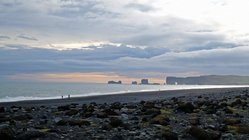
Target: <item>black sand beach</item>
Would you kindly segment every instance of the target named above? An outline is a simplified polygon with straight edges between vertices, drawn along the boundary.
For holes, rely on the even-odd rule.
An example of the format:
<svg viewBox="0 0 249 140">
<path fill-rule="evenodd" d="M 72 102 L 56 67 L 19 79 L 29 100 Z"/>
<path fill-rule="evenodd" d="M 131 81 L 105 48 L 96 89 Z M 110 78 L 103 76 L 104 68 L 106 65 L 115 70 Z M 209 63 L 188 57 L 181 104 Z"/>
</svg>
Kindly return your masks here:
<svg viewBox="0 0 249 140">
<path fill-rule="evenodd" d="M 215 94 L 219 95 L 226 94 L 226 93 L 239 91 L 249 89 L 249 87 L 237 87 L 235 88 L 221 88 L 201 89 L 189 89 L 179 90 L 151 91 L 137 92 L 108 95 L 89 96 L 87 97 L 73 97 L 69 99 L 68 98 L 60 99 L 40 100 L 16 101 L 18 102 L 8 102 L 0 103 L 0 106 L 14 106 L 12 105 L 21 106 L 37 106 L 46 105 L 44 106 L 53 105 L 59 105 L 75 103 L 82 104 L 89 103 L 93 102 L 102 104 L 104 103 L 123 102 L 121 103 L 134 102 L 139 102 L 142 100 L 147 101 L 152 100 L 165 99 L 174 97 L 185 96 L 190 96 L 188 97 L 206 94 Z"/>
<path fill-rule="evenodd" d="M 114 95 L 108 95 L 85 97 L 81 97 L 66 99 L 59 99 L 47 100 L 0 103 L 0 139 L 43 139 L 47 140 L 64 139 L 110 139 L 114 140 L 131 139 L 164 139 L 173 140 L 182 139 L 193 140 L 198 139 L 202 140 L 219 139 L 249 139 L 249 88 L 200 89 L 163 91 L 156 91 L 129 93 Z"/>
</svg>

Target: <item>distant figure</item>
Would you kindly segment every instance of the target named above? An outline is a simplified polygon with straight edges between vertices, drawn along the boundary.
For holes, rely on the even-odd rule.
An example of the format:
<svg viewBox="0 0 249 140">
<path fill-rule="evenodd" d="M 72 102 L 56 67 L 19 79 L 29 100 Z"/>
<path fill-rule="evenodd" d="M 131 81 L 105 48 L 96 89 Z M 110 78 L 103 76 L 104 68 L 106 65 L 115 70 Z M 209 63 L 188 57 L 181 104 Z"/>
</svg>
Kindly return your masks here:
<svg viewBox="0 0 249 140">
<path fill-rule="evenodd" d="M 61 96 L 62 98 L 63 100 L 63 95 Z"/>
<path fill-rule="evenodd" d="M 68 98 L 70 98 L 70 94 L 69 93 Z"/>
</svg>

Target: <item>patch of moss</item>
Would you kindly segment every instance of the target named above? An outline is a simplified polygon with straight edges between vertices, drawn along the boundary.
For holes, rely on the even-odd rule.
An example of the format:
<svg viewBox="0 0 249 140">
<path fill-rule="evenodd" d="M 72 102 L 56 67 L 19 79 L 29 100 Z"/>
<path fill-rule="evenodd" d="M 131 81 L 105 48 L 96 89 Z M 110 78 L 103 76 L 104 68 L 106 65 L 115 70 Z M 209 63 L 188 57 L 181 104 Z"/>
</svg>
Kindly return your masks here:
<svg viewBox="0 0 249 140">
<path fill-rule="evenodd" d="M 228 128 L 229 132 L 233 133 L 234 134 L 249 134 L 249 126 L 247 125 L 235 125 L 233 126 L 229 125 Z"/>
<path fill-rule="evenodd" d="M 161 109 L 160 110 L 161 114 L 163 114 L 168 115 L 172 113 L 172 110 L 171 109 L 163 108 Z"/>
</svg>

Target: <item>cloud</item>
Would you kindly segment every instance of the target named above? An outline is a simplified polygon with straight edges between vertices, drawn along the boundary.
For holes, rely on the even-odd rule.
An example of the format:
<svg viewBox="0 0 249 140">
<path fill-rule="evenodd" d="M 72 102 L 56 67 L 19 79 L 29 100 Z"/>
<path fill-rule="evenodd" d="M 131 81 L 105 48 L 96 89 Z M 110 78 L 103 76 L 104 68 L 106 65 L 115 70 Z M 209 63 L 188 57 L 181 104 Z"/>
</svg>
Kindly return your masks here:
<svg viewBox="0 0 249 140">
<path fill-rule="evenodd" d="M 168 74 L 173 75 L 181 75 L 185 76 L 191 74 L 247 74 L 249 66 L 247 53 L 249 50 L 249 46 L 238 46 L 230 48 L 219 48 L 204 50 L 196 50 L 177 52 L 166 50 L 153 50 L 154 54 L 150 48 L 134 48 L 122 45 L 120 47 L 107 45 L 104 45 L 100 48 L 91 45 L 92 50 L 76 49 L 58 51 L 58 50 L 31 48 L 23 48 L 7 50 L 1 49 L 0 54 L 0 75 L 11 75 L 21 73 L 55 73 L 59 72 L 70 73 L 81 72 L 85 73 L 90 72 L 96 72 L 107 73 L 112 72 L 124 76 L 140 78 L 146 77 L 163 78 Z"/>
<path fill-rule="evenodd" d="M 36 38 L 24 35 L 18 35 L 20 36 L 16 36 L 19 38 L 33 41 L 38 41 L 38 39 L 36 39 Z"/>
<path fill-rule="evenodd" d="M 130 3 L 126 5 L 125 8 L 131 8 L 132 10 L 132 8 L 142 12 L 147 12 L 155 9 L 152 7 L 153 6 L 143 4 L 135 3 Z"/>
<path fill-rule="evenodd" d="M 9 36 L 1 35 L 0 36 L 0 40 L 6 39 L 10 39 L 10 37 Z"/>
<path fill-rule="evenodd" d="M 248 68 L 247 55 L 249 42 L 248 41 L 248 12 L 247 1 L 241 0 L 238 2 L 227 0 L 209 0 L 201 2 L 195 0 L 183 1 L 179 0 L 169 1 L 162 0 L 154 1 L 150 0 L 138 1 L 130 0 L 124 1 L 120 0 L 116 1 L 112 0 L 53 0 L 49 1 L 33 0 L 2 0 L 0 3 L 0 18 L 5 20 L 0 20 L 0 28 L 2 36 L 0 41 L 0 75 L 8 74 L 27 73 L 86 72 L 113 72 L 124 76 L 143 77 L 149 76 L 160 77 L 168 74 L 172 75 L 209 74 L 248 74 Z"/>
</svg>

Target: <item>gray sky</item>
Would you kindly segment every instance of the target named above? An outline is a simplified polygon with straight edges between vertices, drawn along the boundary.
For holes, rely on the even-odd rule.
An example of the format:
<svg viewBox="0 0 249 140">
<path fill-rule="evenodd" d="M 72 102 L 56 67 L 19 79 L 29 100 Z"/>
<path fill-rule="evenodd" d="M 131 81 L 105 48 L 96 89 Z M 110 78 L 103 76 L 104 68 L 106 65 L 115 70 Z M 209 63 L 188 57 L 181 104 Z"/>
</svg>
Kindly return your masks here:
<svg viewBox="0 0 249 140">
<path fill-rule="evenodd" d="M 163 79 L 169 75 L 183 76 L 213 74 L 226 74 L 249 75 L 249 48 L 248 44 L 249 38 L 249 12 L 247 0 L 150 0 L 40 0 L 0 0 L 0 78 L 19 77 L 25 74 L 48 74 L 52 73 L 56 74 L 61 73 L 99 73 L 111 75 L 112 74 L 134 78 L 149 77 Z"/>
</svg>

